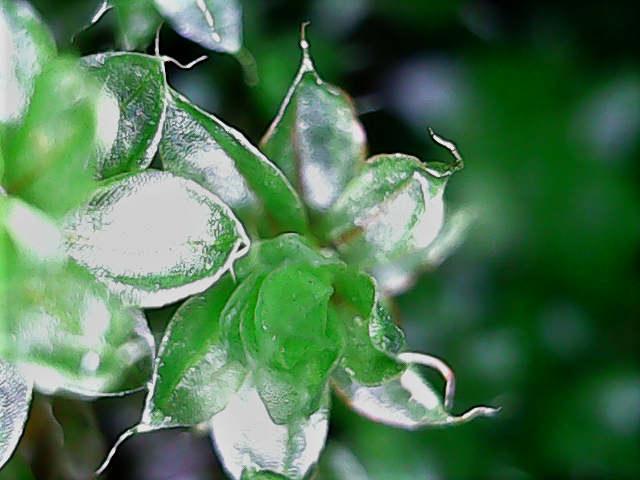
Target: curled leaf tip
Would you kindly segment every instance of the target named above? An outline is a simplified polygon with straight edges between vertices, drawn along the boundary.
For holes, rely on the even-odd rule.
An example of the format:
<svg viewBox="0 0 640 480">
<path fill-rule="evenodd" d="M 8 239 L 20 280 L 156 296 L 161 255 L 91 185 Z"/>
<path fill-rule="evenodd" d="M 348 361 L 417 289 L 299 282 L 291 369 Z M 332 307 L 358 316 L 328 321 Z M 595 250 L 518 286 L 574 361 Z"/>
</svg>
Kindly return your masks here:
<svg viewBox="0 0 640 480">
<path fill-rule="evenodd" d="M 453 407 L 455 394 L 455 389 L 456 383 L 454 374 L 450 367 L 443 361 L 436 357 L 420 353 L 410 352 L 403 352 L 398 355 L 397 359 L 405 363 L 423 365 L 437 370 L 445 380 L 445 392 L 443 406 L 444 404 L 445 409 L 450 411 Z"/>
<path fill-rule="evenodd" d="M 488 418 L 496 417 L 500 413 L 501 409 L 500 407 L 496 408 L 484 406 L 478 406 L 473 408 L 472 408 L 460 416 L 458 417 L 452 417 L 452 421 L 456 423 L 467 422 L 480 417 L 490 417 Z"/>
<path fill-rule="evenodd" d="M 448 166 L 447 170 L 444 173 L 444 175 L 450 175 L 464 168 L 464 163 L 463 159 L 459 153 L 457 147 L 455 143 L 442 137 L 435 133 L 431 127 L 428 127 L 429 134 L 434 142 L 440 146 L 447 149 L 454 157 L 454 162 Z"/>
<path fill-rule="evenodd" d="M 306 37 L 306 30 L 307 26 L 312 22 L 306 21 L 301 24 L 300 40 L 299 45 L 303 54 L 303 65 L 306 69 L 310 70 L 314 69 L 313 63 L 309 52 L 310 44 Z"/>
<path fill-rule="evenodd" d="M 167 56 L 161 56 L 163 61 L 172 63 L 178 67 L 184 70 L 188 70 L 192 68 L 196 65 L 210 58 L 205 54 L 186 64 L 181 63 L 171 57 Z"/>
</svg>

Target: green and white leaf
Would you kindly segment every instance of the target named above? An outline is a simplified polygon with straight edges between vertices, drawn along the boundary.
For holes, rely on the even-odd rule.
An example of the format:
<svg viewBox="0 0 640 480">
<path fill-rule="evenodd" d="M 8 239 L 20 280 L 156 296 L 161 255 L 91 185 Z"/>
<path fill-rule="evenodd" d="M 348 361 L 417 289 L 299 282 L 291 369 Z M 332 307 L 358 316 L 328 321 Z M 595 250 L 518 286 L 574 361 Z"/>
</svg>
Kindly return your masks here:
<svg viewBox="0 0 640 480">
<path fill-rule="evenodd" d="M 11 359 L 32 378 L 38 391 L 47 394 L 65 392 L 87 398 L 118 394 L 143 386 L 151 375 L 154 341 L 141 310 L 123 307 L 119 300 L 108 294 L 105 287 L 95 282 L 89 273 L 70 263 L 65 269 L 26 269 L 15 277 L 8 312 L 8 332 L 14 340 L 2 354 Z"/>
<path fill-rule="evenodd" d="M 44 65 L 57 55 L 57 50 L 52 33 L 43 23 L 30 4 L 25 1 L 0 0 L 0 36 L 2 43 L 0 50 L 0 103 L 0 124 L 15 122 L 20 120 L 25 113 L 32 97 L 36 78 L 42 70 Z"/>
<path fill-rule="evenodd" d="M 274 424 L 250 376 L 240 390 L 232 396 L 226 408 L 212 418 L 211 425 L 211 434 L 216 451 L 228 475 L 235 480 L 261 478 L 262 472 L 268 478 L 275 478 L 271 474 L 275 474 L 291 480 L 300 480 L 306 477 L 312 467 L 316 463 L 325 442 L 328 429 L 329 399 L 326 393 L 321 407 L 309 416 L 294 418 L 286 424 Z"/>
<path fill-rule="evenodd" d="M 99 179 L 107 178 L 123 173 L 130 173 L 144 169 L 150 165 L 156 152 L 165 120 L 166 100 L 166 85 L 164 60 L 158 57 L 134 53 L 113 52 L 97 54 L 83 58 L 83 66 L 99 81 L 105 96 L 111 99 L 107 106 L 117 105 L 116 109 L 102 107 L 99 115 L 115 117 L 106 119 L 101 123 L 110 126 L 117 125 L 117 132 L 110 132 L 109 137 L 114 139 L 106 153 L 100 152 L 92 166 L 94 175 Z"/>
<path fill-rule="evenodd" d="M 402 154 L 376 156 L 368 159 L 365 167 L 347 186 L 323 220 L 323 227 L 326 237 L 350 264 L 366 269 L 397 260 L 401 257 L 426 248 L 434 241 L 440 231 L 444 217 L 444 206 L 443 195 L 448 177 L 437 177 L 417 158 Z"/>
<path fill-rule="evenodd" d="M 32 382 L 27 380 L 17 367 L 7 361 L 0 355 L 0 470 L 9 461 L 20 440 L 28 417 L 32 396 Z"/>
<path fill-rule="evenodd" d="M 87 168 L 90 159 L 108 149 L 117 130 L 117 116 L 103 114 L 106 112 L 117 112 L 117 105 L 110 103 L 110 98 L 104 95 L 97 82 L 78 66 L 76 59 L 58 58 L 47 63 L 35 82 L 35 91 L 26 115 L 20 124 L 6 131 L 3 141 L 3 154 L 5 162 L 3 185 L 8 193 L 19 197 L 48 213 L 59 218 L 84 199 L 96 187 L 91 173 Z"/>
<path fill-rule="evenodd" d="M 363 127 L 357 118 L 353 103 L 346 93 L 334 86 L 326 83 L 318 76 L 308 50 L 308 43 L 304 38 L 301 42 L 303 57 L 299 71 L 276 117 L 260 143 L 261 150 L 274 161 L 300 193 L 308 207 L 314 212 L 323 213 L 330 207 L 348 183 L 363 166 L 366 155 L 366 139 Z"/>
<path fill-rule="evenodd" d="M 203 111 L 177 92 L 170 90 L 167 111 L 167 119 L 159 149 L 164 168 L 178 175 L 194 180 L 218 196 L 229 205 L 245 224 L 255 226 L 263 237 L 286 231 L 306 232 L 307 220 L 303 204 L 295 191 L 279 170 L 254 146 L 238 131 L 226 125 L 214 116 Z"/>
<path fill-rule="evenodd" d="M 236 0 L 153 0 L 158 9 L 176 31 L 184 37 L 197 43 L 210 50 L 232 53 L 238 52 L 242 46 L 242 11 L 240 3 Z"/>
<path fill-rule="evenodd" d="M 128 303 L 144 307 L 159 307 L 203 291 L 210 287 L 232 266 L 234 261 L 246 253 L 250 242 L 242 225 L 228 206 L 216 196 L 193 181 L 156 170 L 147 170 L 136 174 L 120 176 L 107 181 L 94 195 L 88 203 L 67 217 L 65 224 L 67 249 L 70 255 Z"/>
<path fill-rule="evenodd" d="M 379 264 L 371 268 L 371 273 L 376 279 L 382 290 L 389 295 L 398 295 L 407 291 L 413 286 L 418 275 L 425 270 L 433 270 L 441 264 L 461 245 L 476 217 L 476 212 L 471 208 L 464 207 L 455 211 L 447 210 L 442 227 L 436 238 L 426 247 L 417 249 L 389 262 Z"/>
<path fill-rule="evenodd" d="M 229 341 L 220 331 L 221 316 L 236 285 L 229 275 L 225 275 L 216 285 L 205 292 L 186 301 L 173 316 L 167 328 L 156 358 L 153 377 L 141 420 L 144 430 L 182 426 L 194 426 L 210 420 L 216 413 L 225 408 L 232 394 L 242 385 L 246 372 L 243 364 L 229 355 Z"/>
<path fill-rule="evenodd" d="M 378 386 L 366 386 L 359 383 L 343 368 L 337 368 L 332 375 L 332 385 L 338 395 L 350 408 L 373 421 L 395 427 L 413 430 L 423 427 L 438 427 L 465 423 L 477 417 L 497 415 L 498 410 L 490 407 L 474 407 L 460 416 L 454 416 L 445 407 L 437 391 L 419 374 L 414 366 L 408 366 L 402 374 Z"/>
</svg>

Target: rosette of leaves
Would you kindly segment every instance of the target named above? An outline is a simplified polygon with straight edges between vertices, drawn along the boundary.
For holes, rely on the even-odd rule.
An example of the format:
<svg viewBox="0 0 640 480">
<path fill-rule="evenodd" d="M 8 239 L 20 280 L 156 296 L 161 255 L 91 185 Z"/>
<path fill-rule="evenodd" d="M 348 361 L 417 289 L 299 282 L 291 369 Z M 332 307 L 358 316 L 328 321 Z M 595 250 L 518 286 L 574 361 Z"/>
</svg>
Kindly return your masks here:
<svg viewBox="0 0 640 480">
<path fill-rule="evenodd" d="M 458 424 L 495 410 L 479 406 L 458 417 L 451 413 L 455 383 L 451 372 L 439 359 L 406 351 L 405 337 L 392 319 L 387 303 L 389 269 L 411 276 L 429 262 L 434 246 L 442 237 L 444 213 L 443 193 L 448 177 L 462 165 L 454 145 L 433 134 L 434 139 L 454 153 L 454 164 L 428 163 L 399 153 L 365 160 L 364 134 L 348 96 L 318 77 L 304 37 L 301 69 L 259 151 L 238 131 L 200 109 L 166 84 L 163 56 L 121 52 L 102 53 L 81 60 L 59 56 L 50 34 L 27 3 L 0 0 L 0 29 L 10 41 L 10 61 L 0 65 L 1 91 L 20 93 L 19 101 L 2 104 L 0 119 L 0 240 L 3 253 L 0 280 L 3 308 L 0 331 L 0 467 L 11 457 L 26 421 L 33 390 L 48 395 L 61 394 L 91 399 L 149 388 L 140 422 L 123 435 L 98 473 L 104 469 L 119 443 L 134 434 L 175 427 L 195 427 L 210 433 L 227 473 L 234 479 L 265 478 L 301 479 L 308 475 L 324 445 L 328 424 L 330 387 L 355 410 L 373 420 L 404 428 Z M 186 299 L 170 321 L 156 355 L 143 310 Z M 438 369 L 448 381 L 443 399 L 416 370 L 419 363 Z M 208 25 L 212 7 L 205 1 L 194 3 Z M 149 3 L 114 1 L 105 5 L 135 8 Z M 174 20 L 187 31 L 192 17 L 181 13 Z M 173 6 L 192 10 L 193 2 L 168 2 Z M 149 168 L 155 157 L 162 169 Z"/>
<path fill-rule="evenodd" d="M 370 273 L 377 267 L 396 262 L 410 265 L 412 274 L 424 266 L 427 250 L 438 236 L 445 218 L 443 194 L 448 177 L 463 165 L 454 145 L 434 134 L 433 139 L 453 152 L 455 163 L 424 163 L 411 156 L 395 154 L 364 159 L 364 133 L 347 96 L 318 77 L 303 37 L 303 63 L 280 112 L 262 142 L 262 154 L 238 132 L 192 104 L 189 100 L 168 88 L 167 116 L 158 151 L 164 169 L 199 184 L 232 207 L 254 239 L 249 253 L 234 264 L 210 289 L 187 300 L 171 319 L 161 342 L 141 421 L 122 435 L 97 473 L 103 472 L 119 444 L 132 435 L 177 427 L 191 427 L 208 432 L 230 478 L 306 478 L 321 453 L 328 429 L 330 388 L 352 408 L 372 420 L 407 429 L 460 424 L 478 416 L 495 414 L 495 409 L 479 406 L 457 417 L 451 413 L 455 384 L 451 370 L 437 358 L 407 351 L 404 335 L 394 322 L 384 290 Z M 447 379 L 443 397 L 420 375 L 419 364 L 435 368 Z"/>
</svg>

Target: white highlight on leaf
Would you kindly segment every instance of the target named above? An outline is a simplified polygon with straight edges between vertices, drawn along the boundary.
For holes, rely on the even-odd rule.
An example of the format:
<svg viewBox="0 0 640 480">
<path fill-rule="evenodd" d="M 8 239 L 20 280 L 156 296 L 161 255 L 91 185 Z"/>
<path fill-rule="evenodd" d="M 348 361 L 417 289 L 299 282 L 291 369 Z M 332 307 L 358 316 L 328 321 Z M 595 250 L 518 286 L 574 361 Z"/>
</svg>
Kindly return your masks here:
<svg viewBox="0 0 640 480">
<path fill-rule="evenodd" d="M 304 478 L 311 467 L 317 460 L 325 442 L 328 425 L 328 409 L 326 405 L 306 419 L 302 418 L 289 425 L 278 425 L 273 422 L 256 389 L 249 378 L 238 393 L 234 394 L 226 408 L 212 418 L 211 424 L 212 428 L 211 432 L 217 452 L 227 472 L 236 480 L 240 480 L 245 469 L 259 470 L 268 470 L 294 480 Z"/>
<path fill-rule="evenodd" d="M 63 262 L 66 256 L 64 251 L 61 233 L 52 221 L 43 213 L 31 207 L 20 199 L 11 198 L 5 222 L 8 233 L 14 242 L 16 247 L 24 257 L 38 263 L 46 262 L 59 264 Z"/>
</svg>

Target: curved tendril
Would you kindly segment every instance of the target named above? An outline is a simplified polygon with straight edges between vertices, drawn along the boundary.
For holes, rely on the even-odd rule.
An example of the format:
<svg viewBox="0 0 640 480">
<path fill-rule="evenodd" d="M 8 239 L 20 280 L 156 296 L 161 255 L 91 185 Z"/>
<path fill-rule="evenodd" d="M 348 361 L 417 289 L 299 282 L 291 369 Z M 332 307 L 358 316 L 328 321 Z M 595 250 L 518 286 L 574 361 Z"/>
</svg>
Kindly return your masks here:
<svg viewBox="0 0 640 480">
<path fill-rule="evenodd" d="M 301 24 L 301 28 L 300 39 L 299 45 L 302 51 L 303 56 L 303 60 L 302 64 L 305 69 L 309 71 L 313 71 L 314 69 L 313 61 L 312 61 L 309 50 L 310 48 L 310 44 L 306 37 L 306 30 L 307 26 L 312 22 L 306 21 Z"/>
<path fill-rule="evenodd" d="M 397 359 L 405 363 L 412 364 L 419 364 L 436 369 L 442 376 L 445 380 L 444 408 L 449 411 L 453 408 L 456 384 L 454 374 L 450 367 L 443 361 L 436 357 L 420 353 L 410 352 L 404 352 L 397 355 Z"/>
<path fill-rule="evenodd" d="M 187 70 L 192 68 L 199 63 L 208 59 L 209 57 L 205 54 L 192 61 L 185 65 L 179 62 L 171 57 L 167 56 L 163 56 L 161 57 L 163 61 L 172 63 L 182 69 Z"/>
<path fill-rule="evenodd" d="M 450 168 L 449 175 L 464 168 L 464 163 L 463 159 L 459 153 L 456 145 L 454 142 L 447 140 L 440 136 L 435 133 L 431 127 L 428 127 L 429 134 L 434 142 L 440 146 L 447 149 L 454 157 L 455 161 Z"/>
<path fill-rule="evenodd" d="M 480 406 L 472 408 L 457 418 L 457 420 L 467 422 L 479 417 L 492 417 L 497 415 L 501 411 L 501 407 L 496 408 L 483 406 Z"/>
</svg>

